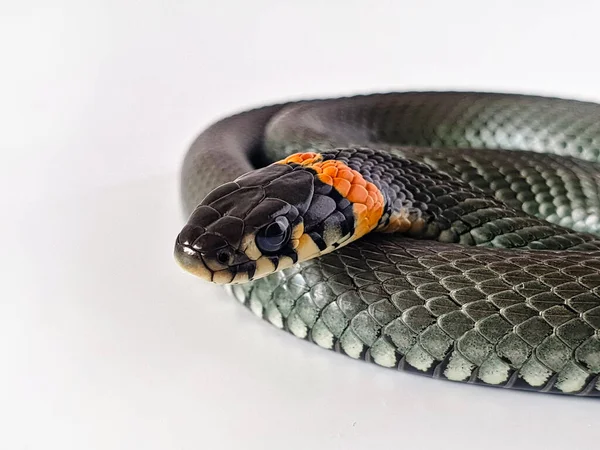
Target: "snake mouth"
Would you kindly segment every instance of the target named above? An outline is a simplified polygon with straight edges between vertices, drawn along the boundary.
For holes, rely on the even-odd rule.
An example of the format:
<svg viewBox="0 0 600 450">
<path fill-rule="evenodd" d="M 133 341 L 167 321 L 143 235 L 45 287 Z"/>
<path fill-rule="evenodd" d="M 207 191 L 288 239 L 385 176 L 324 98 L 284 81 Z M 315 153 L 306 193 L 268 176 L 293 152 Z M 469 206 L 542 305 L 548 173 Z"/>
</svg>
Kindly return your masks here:
<svg viewBox="0 0 600 450">
<path fill-rule="evenodd" d="M 214 270 L 209 267 L 201 253 L 195 249 L 188 245 L 183 244 L 178 240 L 175 245 L 174 253 L 175 259 L 179 266 L 188 272 L 202 279 L 213 283 L 222 284 L 232 284 L 243 283 L 252 280 L 256 269 L 256 262 L 250 261 L 232 265 L 220 270 Z"/>
</svg>

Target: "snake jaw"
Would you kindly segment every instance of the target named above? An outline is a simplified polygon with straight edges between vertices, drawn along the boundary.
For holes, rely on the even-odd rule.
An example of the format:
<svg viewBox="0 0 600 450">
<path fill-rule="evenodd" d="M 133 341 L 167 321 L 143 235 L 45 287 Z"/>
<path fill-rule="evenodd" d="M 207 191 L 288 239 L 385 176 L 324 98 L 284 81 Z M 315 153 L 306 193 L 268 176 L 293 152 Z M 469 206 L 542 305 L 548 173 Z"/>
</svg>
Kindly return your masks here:
<svg viewBox="0 0 600 450">
<path fill-rule="evenodd" d="M 206 227 L 205 220 L 206 214 L 202 214 L 203 208 L 199 207 L 190 218 L 189 222 L 178 236 L 175 244 L 174 255 L 177 262 L 183 269 L 204 280 L 220 284 L 231 284 L 235 279 L 242 280 L 238 273 L 246 273 L 249 281 L 253 276 L 257 264 L 244 252 L 237 248 L 242 239 L 237 237 L 241 231 L 236 232 L 234 228 L 236 221 L 229 217 L 225 217 L 224 223 L 228 228 L 221 233 L 215 232 L 213 227 L 214 223 Z M 208 214 L 213 214 L 213 210 L 208 209 Z M 238 245 L 234 246 L 231 242 Z"/>
<path fill-rule="evenodd" d="M 252 280 L 259 266 L 257 261 L 246 260 L 246 261 L 228 266 L 219 265 L 219 263 L 204 256 L 200 252 L 193 248 L 176 241 L 174 256 L 177 262 L 182 269 L 204 280 L 218 284 L 233 284 L 246 282 Z"/>
</svg>

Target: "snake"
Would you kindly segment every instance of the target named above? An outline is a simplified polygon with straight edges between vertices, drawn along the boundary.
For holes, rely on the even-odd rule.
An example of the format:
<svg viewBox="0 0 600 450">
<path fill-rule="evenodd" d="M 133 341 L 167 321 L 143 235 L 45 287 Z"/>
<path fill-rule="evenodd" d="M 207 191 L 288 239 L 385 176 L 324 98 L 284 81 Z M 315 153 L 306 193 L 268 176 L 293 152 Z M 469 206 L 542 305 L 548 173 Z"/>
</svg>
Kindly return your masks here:
<svg viewBox="0 0 600 450">
<path fill-rule="evenodd" d="M 187 221 L 175 240 L 174 256 L 180 267 L 205 281 L 224 285 L 236 299 L 270 324 L 319 346 L 384 367 L 452 381 L 530 391 L 600 397 L 600 105 L 586 101 L 508 93 L 436 91 L 368 94 L 337 98 L 293 101 L 249 110 L 216 121 L 197 137 L 185 156 L 181 171 L 181 198 Z"/>
</svg>

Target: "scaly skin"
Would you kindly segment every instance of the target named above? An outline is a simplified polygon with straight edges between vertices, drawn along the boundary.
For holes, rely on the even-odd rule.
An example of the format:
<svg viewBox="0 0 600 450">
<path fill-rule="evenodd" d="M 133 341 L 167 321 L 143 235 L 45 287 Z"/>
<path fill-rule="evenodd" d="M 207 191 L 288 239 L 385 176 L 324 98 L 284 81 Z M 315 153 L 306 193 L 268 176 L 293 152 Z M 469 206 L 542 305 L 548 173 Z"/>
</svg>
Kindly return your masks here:
<svg viewBox="0 0 600 450">
<path fill-rule="evenodd" d="M 186 212 L 190 213 L 209 191 L 260 165 L 300 152 L 338 152 L 342 161 L 367 155 L 356 167 L 365 177 L 377 172 L 386 203 L 389 234 L 372 233 L 319 258 L 311 259 L 261 279 L 229 287 L 237 299 L 271 323 L 320 346 L 386 366 L 452 380 L 539 391 L 600 396 L 600 245 L 595 236 L 599 231 L 600 139 L 600 105 L 548 98 L 494 94 L 464 93 L 398 93 L 277 105 L 243 113 L 220 121 L 204 132 L 192 146 L 185 159 L 182 176 L 182 194 Z M 392 156 L 373 164 L 371 149 L 382 150 Z M 396 215 L 403 204 L 411 210 L 409 225 Z"/>
</svg>

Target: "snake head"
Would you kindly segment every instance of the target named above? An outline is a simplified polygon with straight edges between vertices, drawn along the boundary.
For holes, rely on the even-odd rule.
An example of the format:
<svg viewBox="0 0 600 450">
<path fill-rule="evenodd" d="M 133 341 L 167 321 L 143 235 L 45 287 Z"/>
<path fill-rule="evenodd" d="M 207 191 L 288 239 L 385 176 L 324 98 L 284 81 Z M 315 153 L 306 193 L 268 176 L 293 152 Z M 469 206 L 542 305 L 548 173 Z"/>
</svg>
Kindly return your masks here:
<svg viewBox="0 0 600 450">
<path fill-rule="evenodd" d="M 294 171 L 291 167 L 283 165 L 272 165 L 248 173 L 213 190 L 201 203 L 189 217 L 188 222 L 178 236 L 175 248 L 175 258 L 184 269 L 206 280 L 221 284 L 246 282 L 292 265 L 298 260 L 298 249 L 303 230 L 303 217 L 309 206 L 314 194 L 312 174 L 306 171 Z"/>
<path fill-rule="evenodd" d="M 364 207 L 348 199 L 331 183 L 324 182 L 321 169 L 312 163 L 323 161 L 323 156 L 314 154 L 302 154 L 248 173 L 213 190 L 194 211 L 176 241 L 175 256 L 180 265 L 186 270 L 206 280 L 221 284 L 247 282 L 288 267 L 297 262 L 306 260 L 326 253 L 357 238 L 374 227 L 376 222 L 365 228 Z"/>
</svg>

